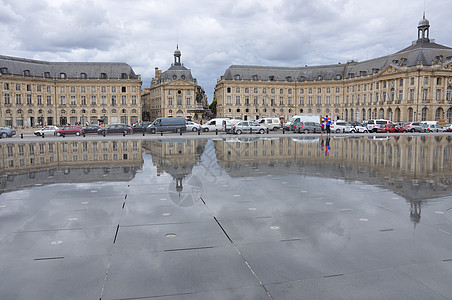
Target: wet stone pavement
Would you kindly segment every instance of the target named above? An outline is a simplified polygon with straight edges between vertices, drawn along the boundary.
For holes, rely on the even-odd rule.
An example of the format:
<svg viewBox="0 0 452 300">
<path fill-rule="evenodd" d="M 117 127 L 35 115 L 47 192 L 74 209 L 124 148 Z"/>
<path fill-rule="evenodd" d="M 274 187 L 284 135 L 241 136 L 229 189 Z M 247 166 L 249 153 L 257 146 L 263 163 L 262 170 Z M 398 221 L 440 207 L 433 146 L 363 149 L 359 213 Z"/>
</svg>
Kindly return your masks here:
<svg viewBox="0 0 452 300">
<path fill-rule="evenodd" d="M 2 160 L 0 207 L 0 299 L 343 299 L 452 299 L 452 142 L 449 136 L 376 138 L 369 136 L 356 138 L 298 137 L 274 138 L 247 137 L 210 139 L 91 141 L 43 141 L 0 145 Z"/>
</svg>

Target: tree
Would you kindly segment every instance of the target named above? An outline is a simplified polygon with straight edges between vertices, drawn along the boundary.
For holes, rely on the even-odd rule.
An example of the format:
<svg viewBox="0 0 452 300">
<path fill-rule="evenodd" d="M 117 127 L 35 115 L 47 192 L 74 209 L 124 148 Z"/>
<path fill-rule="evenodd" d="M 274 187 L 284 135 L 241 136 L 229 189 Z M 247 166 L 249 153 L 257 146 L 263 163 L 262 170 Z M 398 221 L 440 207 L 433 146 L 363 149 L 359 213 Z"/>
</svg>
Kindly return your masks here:
<svg viewBox="0 0 452 300">
<path fill-rule="evenodd" d="M 209 108 L 212 114 L 217 115 L 217 101 L 215 98 L 209 106 Z"/>
</svg>

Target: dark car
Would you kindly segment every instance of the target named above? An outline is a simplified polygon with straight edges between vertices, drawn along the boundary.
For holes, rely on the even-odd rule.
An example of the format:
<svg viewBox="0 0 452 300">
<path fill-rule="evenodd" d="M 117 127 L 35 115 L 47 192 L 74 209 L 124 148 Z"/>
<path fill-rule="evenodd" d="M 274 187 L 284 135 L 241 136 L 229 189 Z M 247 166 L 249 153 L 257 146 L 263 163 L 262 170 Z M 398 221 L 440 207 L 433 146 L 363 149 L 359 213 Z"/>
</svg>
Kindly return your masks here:
<svg viewBox="0 0 452 300">
<path fill-rule="evenodd" d="M 311 122 L 293 122 L 292 124 L 293 130 L 294 132 L 303 133 L 321 133 L 322 129 L 321 125 L 319 123 Z"/>
<path fill-rule="evenodd" d="M 395 124 L 386 124 L 384 125 L 380 125 L 382 126 L 377 129 L 377 133 L 393 133 L 398 132 L 398 130 Z"/>
<path fill-rule="evenodd" d="M 82 131 L 81 127 L 76 125 L 67 125 L 69 126 L 65 126 L 61 129 L 56 130 L 54 133 L 54 135 L 58 136 L 62 136 L 69 135 L 73 134 L 78 136 L 81 135 Z"/>
<path fill-rule="evenodd" d="M 110 125 L 107 127 L 105 127 L 98 129 L 97 133 L 102 135 L 118 133 L 123 134 L 132 134 L 133 132 L 133 130 L 131 126 L 130 125 L 118 123 L 119 124 L 114 124 Z"/>
<path fill-rule="evenodd" d="M 0 137 L 3 138 L 10 137 L 10 138 L 16 134 L 16 131 L 13 129 L 6 127 L 0 127 Z"/>
<path fill-rule="evenodd" d="M 136 123 L 132 126 L 133 132 L 141 132 L 146 131 L 147 127 L 151 124 L 152 124 L 152 122 L 142 121 L 144 122 L 140 122 Z"/>
<path fill-rule="evenodd" d="M 101 130 L 101 126 L 97 125 L 90 125 L 86 126 L 86 127 L 82 129 L 82 133 L 85 134 L 93 133 L 97 133 L 100 128 Z"/>
</svg>

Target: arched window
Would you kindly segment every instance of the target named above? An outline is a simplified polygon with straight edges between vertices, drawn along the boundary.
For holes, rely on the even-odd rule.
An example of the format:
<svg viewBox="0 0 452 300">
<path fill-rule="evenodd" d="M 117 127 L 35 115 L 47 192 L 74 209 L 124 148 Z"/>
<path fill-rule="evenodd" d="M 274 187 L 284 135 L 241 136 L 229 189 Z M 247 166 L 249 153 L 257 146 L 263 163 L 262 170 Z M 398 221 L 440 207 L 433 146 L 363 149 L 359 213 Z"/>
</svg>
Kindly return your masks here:
<svg viewBox="0 0 452 300">
<path fill-rule="evenodd" d="M 32 108 L 31 110 L 30 108 L 28 111 L 29 114 L 32 114 L 33 112 Z"/>
<path fill-rule="evenodd" d="M 442 118 L 443 118 L 444 113 L 442 108 L 438 108 L 435 113 L 435 120 L 437 121 Z"/>
<path fill-rule="evenodd" d="M 92 109 L 91 112 L 91 113 L 95 114 L 96 113 L 96 109 Z"/>
<path fill-rule="evenodd" d="M 427 120 L 427 116 L 428 110 L 425 106 L 423 109 L 422 107 L 421 116 L 421 121 L 425 121 Z"/>
<path fill-rule="evenodd" d="M 60 79 L 66 79 L 67 78 L 65 73 L 60 73 L 60 77 L 59 75 Z"/>
<path fill-rule="evenodd" d="M 76 113 L 75 109 L 72 109 L 71 112 L 71 114 L 75 114 Z"/>
<path fill-rule="evenodd" d="M 87 79 L 87 74 L 85 73 L 81 73 L 80 76 L 81 79 Z"/>
<path fill-rule="evenodd" d="M 107 74 L 105 73 L 101 73 L 100 76 L 101 79 L 107 79 Z"/>
<path fill-rule="evenodd" d="M 408 110 L 408 122 L 413 122 L 413 108 L 410 107 Z"/>
<path fill-rule="evenodd" d="M 112 109 L 111 112 L 113 114 L 117 113 L 116 109 Z"/>
</svg>

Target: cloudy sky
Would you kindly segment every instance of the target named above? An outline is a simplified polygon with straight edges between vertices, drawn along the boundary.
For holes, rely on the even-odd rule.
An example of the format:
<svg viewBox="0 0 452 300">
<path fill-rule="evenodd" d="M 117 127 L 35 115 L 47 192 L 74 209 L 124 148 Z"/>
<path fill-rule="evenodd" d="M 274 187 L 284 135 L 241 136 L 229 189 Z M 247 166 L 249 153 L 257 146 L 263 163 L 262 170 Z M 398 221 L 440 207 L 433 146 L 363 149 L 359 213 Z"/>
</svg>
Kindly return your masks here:
<svg viewBox="0 0 452 300">
<path fill-rule="evenodd" d="M 0 0 L 0 55 L 12 56 L 49 61 L 61 61 L 126 62 L 142 77 L 143 87 L 149 87 L 155 67 L 166 71 L 171 65 L 177 42 L 182 53 L 182 62 L 204 88 L 211 103 L 216 82 L 231 64 L 275 66 L 296 66 L 344 63 L 352 59 L 360 61 L 393 53 L 410 45 L 417 37 L 417 26 L 422 17 L 425 5 L 426 17 L 430 22 L 430 35 L 437 43 L 452 47 L 452 19 L 450 15 L 452 0 L 274 0 L 270 1 L 238 0 L 207 1 L 199 0 L 134 0 Z"/>
</svg>

